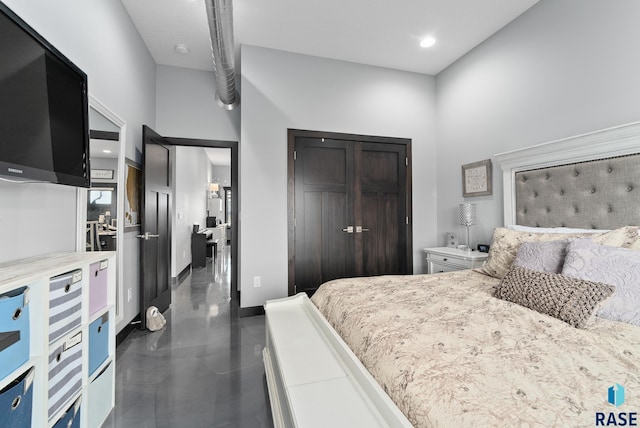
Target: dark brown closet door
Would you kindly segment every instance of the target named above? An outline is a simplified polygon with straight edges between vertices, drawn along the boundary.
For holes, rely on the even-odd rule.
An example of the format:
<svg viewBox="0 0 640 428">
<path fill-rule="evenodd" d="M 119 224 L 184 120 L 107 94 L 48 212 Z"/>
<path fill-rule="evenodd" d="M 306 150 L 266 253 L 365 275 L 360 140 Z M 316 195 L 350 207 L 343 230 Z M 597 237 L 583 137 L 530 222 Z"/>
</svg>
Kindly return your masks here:
<svg viewBox="0 0 640 428">
<path fill-rule="evenodd" d="M 362 233 L 356 235 L 356 240 L 362 239 L 362 243 L 355 248 L 362 248 L 362 257 L 356 257 L 362 260 L 362 270 L 358 270 L 358 274 L 364 276 L 408 273 L 407 267 L 406 182 L 406 149 L 404 145 L 373 143 L 363 143 L 359 152 L 361 158 L 359 172 L 359 182 L 361 193 L 359 200 L 362 214 L 358 216 L 362 221 L 357 223 L 362 226 Z"/>
<path fill-rule="evenodd" d="M 342 141 L 301 138 L 296 143 L 295 194 L 295 263 L 297 292 L 305 291 L 312 294 L 319 284 L 335 278 L 354 276 L 354 238 L 342 230 L 353 223 L 353 194 L 354 190 L 353 173 L 347 166 L 353 163 L 353 147 L 345 145 Z"/>
<path fill-rule="evenodd" d="M 357 276 L 409 273 L 411 252 L 410 235 L 407 214 L 410 204 L 407 197 L 407 145 L 379 142 L 365 142 L 346 139 L 298 136 L 293 138 L 294 158 L 292 172 L 290 168 L 290 208 L 293 204 L 293 224 L 290 230 L 290 258 L 290 294 L 304 291 L 311 294 L 323 283 L 332 279 Z"/>
</svg>

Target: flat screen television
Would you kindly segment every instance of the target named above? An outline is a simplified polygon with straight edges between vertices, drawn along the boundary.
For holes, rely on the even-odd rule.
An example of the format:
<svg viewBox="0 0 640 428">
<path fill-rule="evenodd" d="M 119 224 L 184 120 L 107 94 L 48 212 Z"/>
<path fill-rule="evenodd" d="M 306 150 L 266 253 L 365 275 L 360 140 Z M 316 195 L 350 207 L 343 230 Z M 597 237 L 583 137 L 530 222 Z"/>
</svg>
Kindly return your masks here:
<svg viewBox="0 0 640 428">
<path fill-rule="evenodd" d="M 0 175 L 18 180 L 41 181 L 84 187 L 90 186 L 89 169 L 89 143 L 87 77 L 84 73 L 0 1 Z"/>
</svg>

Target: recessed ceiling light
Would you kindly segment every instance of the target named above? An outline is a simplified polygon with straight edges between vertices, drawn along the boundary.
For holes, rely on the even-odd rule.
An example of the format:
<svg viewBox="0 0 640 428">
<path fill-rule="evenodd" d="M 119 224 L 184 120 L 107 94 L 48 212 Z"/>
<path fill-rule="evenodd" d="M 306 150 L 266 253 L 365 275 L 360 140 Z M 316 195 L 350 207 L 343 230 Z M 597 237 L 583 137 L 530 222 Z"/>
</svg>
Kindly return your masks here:
<svg viewBox="0 0 640 428">
<path fill-rule="evenodd" d="M 111 153 L 111 150 L 105 149 L 104 148 L 103 153 L 107 153 L 107 154 Z"/>
<path fill-rule="evenodd" d="M 175 51 L 180 54 L 185 55 L 186 55 L 189 53 L 189 49 L 186 45 L 182 44 L 176 44 L 175 47 Z"/>
<path fill-rule="evenodd" d="M 421 47 L 425 48 L 433 46 L 436 42 L 436 40 L 434 37 L 428 36 L 421 40 L 420 45 Z"/>
</svg>

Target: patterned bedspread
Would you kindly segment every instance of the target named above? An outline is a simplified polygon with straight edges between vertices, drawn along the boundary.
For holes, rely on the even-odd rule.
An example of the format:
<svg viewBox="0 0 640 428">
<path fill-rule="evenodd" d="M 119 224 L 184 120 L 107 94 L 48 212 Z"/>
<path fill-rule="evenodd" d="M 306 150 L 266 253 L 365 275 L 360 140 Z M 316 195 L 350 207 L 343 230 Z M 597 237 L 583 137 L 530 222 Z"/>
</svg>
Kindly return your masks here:
<svg viewBox="0 0 640 428">
<path fill-rule="evenodd" d="M 500 427 L 504 426 L 559 427 L 596 426 L 596 413 L 640 412 L 640 328 L 594 317 L 583 331 L 553 318 L 491 296 L 491 288 L 499 280 L 470 270 L 433 275 L 389 276 L 337 280 L 325 283 L 311 299 L 396 404 L 416 427 Z M 608 388 L 615 384 L 625 387 L 626 402 L 617 408 L 607 402 Z"/>
</svg>

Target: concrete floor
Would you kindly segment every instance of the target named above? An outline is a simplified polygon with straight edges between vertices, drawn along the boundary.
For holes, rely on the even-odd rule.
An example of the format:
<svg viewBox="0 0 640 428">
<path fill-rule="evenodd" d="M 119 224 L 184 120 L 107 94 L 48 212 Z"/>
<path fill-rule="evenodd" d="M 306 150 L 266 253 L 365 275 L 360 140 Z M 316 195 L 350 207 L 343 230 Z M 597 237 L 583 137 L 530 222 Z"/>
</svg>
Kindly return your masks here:
<svg viewBox="0 0 640 428">
<path fill-rule="evenodd" d="M 264 316 L 232 319 L 229 306 L 230 252 L 228 246 L 218 253 L 216 264 L 209 258 L 206 267 L 194 269 L 172 292 L 172 305 L 165 313 L 167 324 L 164 329 L 156 332 L 136 330 L 118 347 L 116 354 L 116 406 L 103 427 L 129 428 L 268 427 L 273 427 L 269 406 L 261 353 L 265 342 Z"/>
</svg>

